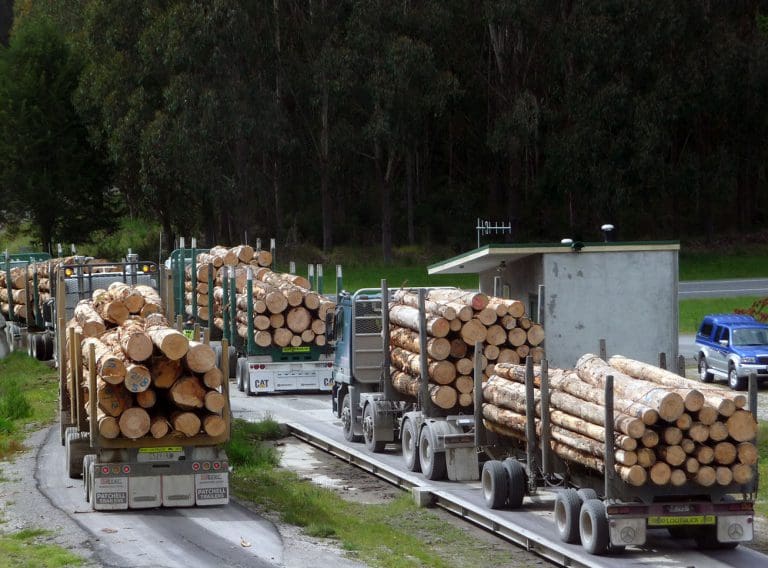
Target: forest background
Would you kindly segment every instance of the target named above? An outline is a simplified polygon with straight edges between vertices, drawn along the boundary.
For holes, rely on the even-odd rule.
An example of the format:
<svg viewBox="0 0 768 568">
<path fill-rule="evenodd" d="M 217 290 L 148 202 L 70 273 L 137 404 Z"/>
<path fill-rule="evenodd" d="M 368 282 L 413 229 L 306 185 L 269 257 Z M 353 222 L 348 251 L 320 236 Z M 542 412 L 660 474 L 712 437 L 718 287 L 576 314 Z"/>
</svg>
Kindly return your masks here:
<svg viewBox="0 0 768 568">
<path fill-rule="evenodd" d="M 476 218 L 510 221 L 509 241 L 598 240 L 601 223 L 615 223 L 621 239 L 686 239 L 703 242 L 760 231 L 767 221 L 768 22 L 765 1 L 668 2 L 497 0 L 145 0 L 0 0 L 0 176 L 0 222 L 7 233 L 27 228 L 43 250 L 55 242 L 99 240 L 126 223 L 151 228 L 142 246 L 157 253 L 159 233 L 168 244 L 181 235 L 199 235 L 200 246 L 242 243 L 244 235 L 274 237 L 286 245 L 306 243 L 328 252 L 341 245 L 376 246 L 386 263 L 396 247 L 437 247 L 458 253 L 474 246 Z"/>
</svg>

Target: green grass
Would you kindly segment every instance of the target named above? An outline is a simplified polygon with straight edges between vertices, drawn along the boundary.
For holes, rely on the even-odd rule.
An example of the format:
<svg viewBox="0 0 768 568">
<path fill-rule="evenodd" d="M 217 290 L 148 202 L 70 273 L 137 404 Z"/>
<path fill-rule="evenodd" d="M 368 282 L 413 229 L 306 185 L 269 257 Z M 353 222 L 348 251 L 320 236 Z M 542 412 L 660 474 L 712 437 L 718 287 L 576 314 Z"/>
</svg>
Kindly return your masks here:
<svg viewBox="0 0 768 568">
<path fill-rule="evenodd" d="M 698 328 L 704 315 L 715 313 L 731 313 L 737 308 L 749 308 L 758 297 L 749 296 L 722 298 L 713 298 L 682 300 L 679 303 L 679 333 L 695 333 Z"/>
<path fill-rule="evenodd" d="M 22 449 L 26 432 L 30 429 L 51 423 L 56 416 L 58 391 L 58 380 L 56 371 L 20 352 L 15 352 L 0 361 L 0 444 L 0 459 L 8 460 L 16 452 Z M 0 535 L 0 567 L 49 568 L 68 566 L 78 566 L 83 564 L 83 559 L 74 555 L 65 549 L 46 542 L 53 535 L 48 531 L 32 528 L 9 534 Z"/>
<path fill-rule="evenodd" d="M 233 426 L 233 439 L 227 452 L 235 468 L 231 480 L 233 494 L 262 508 L 277 512 L 284 522 L 301 527 L 309 535 L 320 538 L 332 538 L 352 556 L 365 561 L 367 565 L 390 568 L 429 566 L 440 567 L 471 565 L 514 565 L 510 552 L 492 550 L 452 525 L 448 524 L 431 510 L 417 508 L 406 493 L 385 504 L 362 504 L 349 502 L 334 492 L 299 478 L 295 473 L 275 467 L 271 460 L 263 460 L 258 457 L 265 454 L 265 450 L 256 448 L 246 451 L 238 448 L 236 462 L 229 453 L 233 443 L 237 448 L 246 443 L 258 446 L 263 444 L 259 439 L 260 426 L 236 420 Z M 242 454 L 253 455 L 254 459 L 240 461 Z M 275 432 L 274 426 L 268 425 L 266 429 L 271 437 Z"/>
<path fill-rule="evenodd" d="M 25 529 L 13 534 L 0 536 L 0 568 L 51 568 L 79 566 L 84 563 L 83 559 L 58 546 L 45 543 L 45 540 L 53 536 L 50 531 L 39 529 Z"/>
<path fill-rule="evenodd" d="M 679 277 L 681 281 L 692 280 L 730 279 L 739 278 L 765 278 L 768 274 L 768 247 L 755 245 L 726 252 L 714 251 L 705 251 L 687 252 L 683 249 L 679 256 Z"/>
</svg>

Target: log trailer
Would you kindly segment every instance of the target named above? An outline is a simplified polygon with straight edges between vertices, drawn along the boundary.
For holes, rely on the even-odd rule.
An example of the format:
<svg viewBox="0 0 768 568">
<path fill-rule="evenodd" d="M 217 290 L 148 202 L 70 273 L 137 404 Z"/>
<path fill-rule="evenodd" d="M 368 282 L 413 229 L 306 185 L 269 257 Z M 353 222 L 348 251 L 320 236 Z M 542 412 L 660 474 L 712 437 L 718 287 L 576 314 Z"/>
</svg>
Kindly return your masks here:
<svg viewBox="0 0 768 568">
<path fill-rule="evenodd" d="M 65 447 L 65 469 L 70 478 L 83 478 L 84 497 L 94 511 L 218 505 L 229 502 L 229 464 L 223 445 L 229 439 L 231 422 L 228 381 L 224 380 L 220 388 L 225 401 L 221 414 L 225 424 L 225 431 L 217 437 L 201 433 L 188 437 L 171 434 L 157 439 L 148 434 L 137 439 L 122 437 L 108 438 L 100 434 L 98 423 L 97 397 L 87 395 L 97 392 L 99 379 L 97 375 L 94 348 L 81 349 L 82 338 L 73 327 L 66 326 L 78 301 L 90 297 L 94 289 L 107 288 L 112 282 L 122 282 L 130 285 L 143 284 L 158 290 L 159 272 L 154 262 L 138 262 L 135 258 L 123 263 L 95 264 L 63 264 L 57 274 L 56 301 L 56 335 L 59 362 L 60 400 L 60 423 L 62 442 Z M 226 378 L 228 371 L 226 358 L 219 367 Z"/>
<path fill-rule="evenodd" d="M 273 345 L 260 347 L 254 339 L 256 329 L 254 325 L 253 285 L 253 272 L 249 273 L 245 289 L 247 305 L 246 337 L 242 337 L 238 331 L 237 307 L 237 295 L 244 290 L 238 290 L 235 278 L 227 266 L 220 268 L 222 300 L 222 329 L 211 324 L 210 318 L 215 317 L 211 308 L 206 319 L 199 316 L 198 293 L 187 294 L 185 287 L 185 273 L 198 274 L 198 253 L 208 253 L 209 249 L 196 248 L 194 240 L 192 248 L 179 248 L 173 252 L 165 265 L 169 272 L 168 287 L 169 304 L 173 309 L 171 317 L 185 320 L 188 326 L 197 324 L 209 329 L 212 337 L 218 338 L 212 344 L 221 358 L 222 349 L 220 340 L 226 339 L 229 344 L 228 355 L 230 377 L 235 379 L 239 390 L 250 395 L 265 393 L 307 391 L 329 392 L 332 384 L 331 375 L 333 352 L 329 345 L 320 346 L 305 342 L 300 345 L 281 347 Z M 216 302 L 214 295 L 214 268 L 210 264 L 207 271 L 207 295 L 206 307 L 214 306 Z M 319 279 L 310 278 L 318 293 L 322 295 L 322 274 L 321 269 Z M 274 259 L 275 244 L 272 238 L 271 253 Z M 259 241 L 255 250 L 261 249 Z M 184 301 L 188 295 L 189 302 Z"/>
<path fill-rule="evenodd" d="M 0 300 L 7 305 L 6 324 L 5 331 L 9 347 L 12 351 L 26 350 L 30 356 L 42 361 L 51 360 L 54 355 L 54 322 L 51 298 L 43 301 L 40 294 L 39 277 L 38 271 L 34 269 L 37 264 L 50 262 L 51 256 L 47 253 L 32 253 L 8 254 L 6 250 L 1 270 L 4 276 L 5 286 L 0 293 Z M 20 272 L 24 274 L 23 282 L 18 282 L 13 275 Z M 15 301 L 23 298 L 23 302 Z M 30 271 L 33 278 L 29 278 Z M 49 265 L 48 273 L 51 273 Z"/>
<path fill-rule="evenodd" d="M 389 303 L 392 298 L 383 280 L 381 289 L 367 289 L 341 295 L 333 324 L 326 330 L 335 347 L 332 399 L 332 411 L 341 421 L 345 439 L 354 442 L 363 441 L 371 452 L 382 452 L 388 443 L 400 444 L 406 468 L 431 480 L 480 481 L 486 506 L 496 509 L 524 507 L 524 497 L 543 491 L 554 491 L 554 529 L 562 542 L 580 544 L 591 554 L 602 554 L 645 544 L 647 529 L 667 529 L 673 537 L 693 538 L 701 548 L 732 548 L 753 538 L 754 503 L 757 492 L 757 465 L 750 482 L 706 487 L 689 482 L 679 486 L 646 484 L 639 487 L 630 486 L 615 473 L 614 453 L 607 450 L 603 473 L 560 459 L 550 448 L 549 390 L 545 360 L 541 371 L 541 441 L 537 442 L 535 415 L 533 361 L 526 360 L 526 442 L 519 441 L 487 431 L 482 416 L 483 393 L 480 379 L 474 382 L 474 414 L 452 415 L 433 407 L 427 393 L 427 382 L 422 376 L 417 398 L 405 396 L 393 390 L 389 376 Z M 613 377 L 609 376 L 605 385 L 605 431 L 614 430 Z M 424 292 L 419 293 L 419 344 L 426 345 Z M 755 377 L 750 380 L 749 408 L 756 421 L 757 393 Z M 474 376 L 481 377 L 481 364 L 475 355 Z M 426 351 L 421 349 L 421 369 L 427 369 Z"/>
</svg>

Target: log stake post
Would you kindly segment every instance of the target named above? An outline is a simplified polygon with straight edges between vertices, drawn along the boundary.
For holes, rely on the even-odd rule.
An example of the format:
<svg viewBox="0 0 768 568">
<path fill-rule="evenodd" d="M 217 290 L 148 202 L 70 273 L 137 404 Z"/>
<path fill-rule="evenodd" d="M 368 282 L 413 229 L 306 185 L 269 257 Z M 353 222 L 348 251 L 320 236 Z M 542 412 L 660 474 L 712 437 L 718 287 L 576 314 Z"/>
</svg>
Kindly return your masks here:
<svg viewBox="0 0 768 568">
<path fill-rule="evenodd" d="M 197 261 L 196 238 L 191 238 L 191 271 L 190 275 L 192 287 L 191 302 L 191 318 L 192 323 L 198 323 L 197 310 L 197 266 Z"/>
<path fill-rule="evenodd" d="M 541 380 L 540 384 L 541 402 L 541 425 L 542 429 L 541 440 L 541 460 L 543 474 L 547 476 L 550 472 L 550 397 L 548 375 L 548 361 L 544 358 L 541 362 Z"/>
<path fill-rule="evenodd" d="M 185 262 L 186 258 L 183 239 L 181 239 L 180 249 L 173 252 L 174 256 L 172 262 L 174 266 L 175 278 L 176 309 L 172 319 L 175 319 L 176 316 L 184 313 L 185 289 Z M 194 276 L 189 277 L 194 279 Z"/>
<path fill-rule="evenodd" d="M 383 366 L 381 374 L 382 388 L 385 400 L 390 401 L 396 398 L 390 375 L 390 369 L 391 365 L 390 356 L 389 302 L 388 284 L 386 279 L 381 279 L 381 298 L 382 320 L 382 339 L 383 361 Z M 337 270 L 341 268 L 337 264 Z"/>
<path fill-rule="evenodd" d="M 90 434 L 89 439 L 91 448 L 99 447 L 100 437 L 97 425 L 97 402 L 96 371 L 95 345 L 90 344 L 88 354 L 89 366 L 88 381 L 90 394 L 88 403 L 90 408 Z"/>
<path fill-rule="evenodd" d="M 419 396 L 422 409 L 424 416 L 429 418 L 434 416 L 434 409 L 429 394 L 429 379 L 427 353 L 426 347 L 427 343 L 425 306 L 426 292 L 422 287 L 418 293 L 419 343 L 421 347 L 419 357 L 421 373 L 420 374 L 420 385 Z"/>
<path fill-rule="evenodd" d="M 323 264 L 318 264 L 316 268 L 317 278 L 317 290 L 318 294 L 322 295 L 324 286 L 323 277 Z"/>
<path fill-rule="evenodd" d="M 533 358 L 527 355 L 526 360 L 525 378 L 526 400 L 526 467 L 530 488 L 534 480 L 534 453 L 536 449 L 535 410 L 534 385 L 534 381 Z"/>
<path fill-rule="evenodd" d="M 607 360 L 607 355 L 606 340 L 604 339 L 600 339 L 599 342 L 599 356 L 603 361 Z"/>
<path fill-rule="evenodd" d="M 88 423 L 84 405 L 85 403 L 85 377 L 83 377 L 83 370 L 82 335 L 76 332 L 74 335 L 75 342 L 73 348 L 75 355 L 73 360 L 77 370 L 73 373 L 74 388 L 71 395 L 72 399 L 72 403 L 76 408 L 76 413 L 77 425 L 81 431 L 88 429 Z"/>
<path fill-rule="evenodd" d="M 276 239 L 274 238 L 270 238 L 270 252 L 272 259 L 272 266 L 275 271 L 277 267 L 276 250 Z"/>
<path fill-rule="evenodd" d="M 8 291 L 8 309 L 9 321 L 13 322 L 15 321 L 14 308 L 14 304 L 12 290 L 10 259 L 8 251 L 6 249 L 5 254 L 6 278 L 7 289 Z"/>
<path fill-rule="evenodd" d="M 214 267 L 212 263 L 208 263 L 207 277 L 208 291 L 208 328 L 210 329 L 213 324 L 215 308 L 214 289 Z M 194 294 L 197 286 L 193 286 L 193 292 Z"/>
<path fill-rule="evenodd" d="M 295 261 L 290 261 L 289 264 L 289 273 L 293 275 L 297 274 L 296 273 L 296 266 Z"/>
<path fill-rule="evenodd" d="M 222 280 L 222 298 L 223 334 L 223 338 L 230 340 L 229 333 L 230 333 L 229 316 L 229 276 L 228 269 L 224 267 L 220 272 Z"/>
<path fill-rule="evenodd" d="M 310 283 L 310 290 L 316 290 L 315 271 L 315 269 L 314 264 L 309 264 L 307 268 L 308 272 L 308 279 Z"/>
<path fill-rule="evenodd" d="M 343 289 L 342 270 L 342 265 L 336 265 L 336 297 L 337 303 L 340 303 L 340 295 Z"/>
<path fill-rule="evenodd" d="M 474 400 L 474 421 L 475 443 L 477 449 L 487 444 L 487 432 L 484 425 L 482 411 L 483 394 L 482 393 L 482 356 L 483 342 L 476 342 L 474 354 L 473 388 Z"/>
<path fill-rule="evenodd" d="M 251 268 L 248 268 L 246 272 L 247 282 L 247 288 L 246 292 L 247 296 L 247 315 L 248 319 L 247 342 L 247 355 L 255 355 L 254 317 L 253 296 L 253 272 Z"/>
<path fill-rule="evenodd" d="M 685 378 L 686 376 L 686 369 L 685 356 L 681 354 L 681 355 L 678 356 L 677 363 L 677 367 L 678 375 Z"/>
<path fill-rule="evenodd" d="M 748 380 L 748 399 L 749 409 L 755 421 L 758 421 L 757 412 L 758 397 L 757 376 L 755 373 L 750 373 Z M 759 468 L 759 464 L 755 463 L 752 467 L 753 473 L 753 478 L 751 482 L 751 492 L 756 492 L 758 486 Z M 757 437 L 753 442 L 757 445 Z"/>
<path fill-rule="evenodd" d="M 194 341 L 200 341 L 200 324 L 196 322 L 193 326 L 193 335 Z"/>
<path fill-rule="evenodd" d="M 606 501 L 612 499 L 612 482 L 615 476 L 614 424 L 614 396 L 613 389 L 614 379 L 613 375 L 607 375 L 605 382 L 605 412 L 604 423 L 605 439 L 604 462 L 605 486 L 604 492 Z"/>
<path fill-rule="evenodd" d="M 33 301 L 33 309 L 35 321 L 38 328 L 43 328 L 44 325 L 40 308 L 39 293 L 39 286 L 37 268 L 35 265 L 35 269 L 33 272 L 33 287 L 32 291 Z"/>
<path fill-rule="evenodd" d="M 229 304 L 230 312 L 230 322 L 231 328 L 229 341 L 231 345 L 236 346 L 239 344 L 238 339 L 239 337 L 237 331 L 237 296 L 236 283 L 235 268 L 231 266 L 229 267 L 230 279 L 229 283 L 230 287 L 230 306 Z"/>
<path fill-rule="evenodd" d="M 77 398 L 76 389 L 80 388 L 77 378 L 76 365 L 76 354 L 79 350 L 78 347 L 80 344 L 76 342 L 76 329 L 73 327 L 67 330 L 69 338 L 68 347 L 68 357 L 70 365 L 69 393 L 70 407 L 70 422 L 79 424 L 80 418 L 79 408 L 77 406 Z M 63 360 L 59 363 L 62 367 L 66 366 Z M 66 373 L 65 367 L 64 372 Z"/>
<path fill-rule="evenodd" d="M 666 354 L 665 352 L 660 352 L 659 355 L 659 368 L 665 370 L 667 369 Z"/>
</svg>

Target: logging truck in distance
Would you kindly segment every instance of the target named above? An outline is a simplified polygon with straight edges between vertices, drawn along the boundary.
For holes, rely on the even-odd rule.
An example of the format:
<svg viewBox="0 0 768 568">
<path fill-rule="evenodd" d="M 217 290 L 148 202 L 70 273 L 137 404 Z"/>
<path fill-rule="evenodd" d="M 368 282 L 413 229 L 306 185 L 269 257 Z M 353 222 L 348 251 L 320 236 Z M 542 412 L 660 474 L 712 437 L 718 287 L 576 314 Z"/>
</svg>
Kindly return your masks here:
<svg viewBox="0 0 768 568">
<path fill-rule="evenodd" d="M 332 302 L 311 289 L 311 284 L 303 277 L 271 271 L 270 267 L 274 251 L 274 243 L 270 251 L 255 249 L 246 245 L 228 248 L 219 246 L 208 249 L 182 248 L 175 250 L 165 264 L 171 275 L 168 288 L 175 317 L 189 323 L 206 326 L 213 337 L 226 339 L 230 346 L 227 353 L 231 378 L 235 379 L 239 390 L 249 395 L 264 393 L 303 391 L 331 391 L 332 350 L 325 342 L 325 314 L 332 310 Z M 220 358 L 224 358 L 219 342 L 215 340 L 214 345 Z"/>
<path fill-rule="evenodd" d="M 414 355 L 404 365 L 391 359 L 402 340 L 392 341 L 397 326 L 390 326 L 390 306 L 394 297 L 383 280 L 381 288 L 342 294 L 327 335 L 336 348 L 332 408 L 348 441 L 364 441 L 370 452 L 382 452 L 388 443 L 400 444 L 406 468 L 431 480 L 480 481 L 483 498 L 489 509 L 523 508 L 525 497 L 544 491 L 554 492 L 554 531 L 563 542 L 582 545 L 589 553 L 602 554 L 645 544 L 648 529 L 666 529 L 674 537 L 693 538 L 701 548 L 731 548 L 753 539 L 754 500 L 757 492 L 756 451 L 752 434 L 756 431 L 756 390 L 753 378 L 748 399 L 750 410 L 727 410 L 744 429 L 731 439 L 721 422 L 717 436 L 720 445 L 710 449 L 704 441 L 687 443 L 671 440 L 690 424 L 664 429 L 661 442 L 670 457 L 679 450 L 684 463 L 669 467 L 662 458 L 654 471 L 625 465 L 632 451 L 609 451 L 621 446 L 610 436 L 606 438 L 617 445 L 605 445 L 605 432 L 620 431 L 626 421 L 617 409 L 624 409 L 624 400 L 617 397 L 614 409 L 613 370 L 595 390 L 601 405 L 586 426 L 594 435 L 596 423 L 602 424 L 603 442 L 563 431 L 562 420 L 574 422 L 550 402 L 551 397 L 564 398 L 552 390 L 545 358 L 535 373 L 532 356 L 516 367 L 519 390 L 515 389 L 519 407 L 514 428 L 495 427 L 488 419 L 484 387 L 495 379 L 483 359 L 483 342 L 474 344 L 472 407 L 464 412 L 454 398 L 442 405 L 434 372 L 438 368 L 430 354 L 435 334 L 427 334 L 428 320 L 425 313 L 426 290 L 418 290 L 417 321 L 405 322 L 399 313 L 397 325 L 408 326 Z M 410 368 L 417 379 L 393 389 L 393 383 L 402 379 L 396 368 Z M 562 435 L 571 435 L 578 452 L 566 444 Z M 705 420 L 702 411 L 684 416 Z M 417 373 L 417 369 L 429 369 L 429 377 Z M 701 461 L 690 459 L 701 452 Z M 716 410 L 709 424 L 716 424 Z M 702 471 L 698 477 L 692 472 L 700 467 Z"/>
<path fill-rule="evenodd" d="M 61 437 L 65 450 L 65 470 L 70 478 L 83 478 L 84 496 L 94 510 L 117 510 L 168 507 L 222 505 L 229 502 L 229 464 L 223 445 L 229 439 L 231 423 L 226 359 L 218 366 L 212 349 L 207 343 L 190 341 L 166 321 L 158 289 L 159 274 L 155 263 L 134 261 L 119 263 L 62 265 L 57 273 L 56 303 L 56 333 L 59 365 Z M 136 309 L 127 310 L 128 298 L 139 298 Z M 118 303 L 120 310 L 110 308 Z"/>
</svg>

